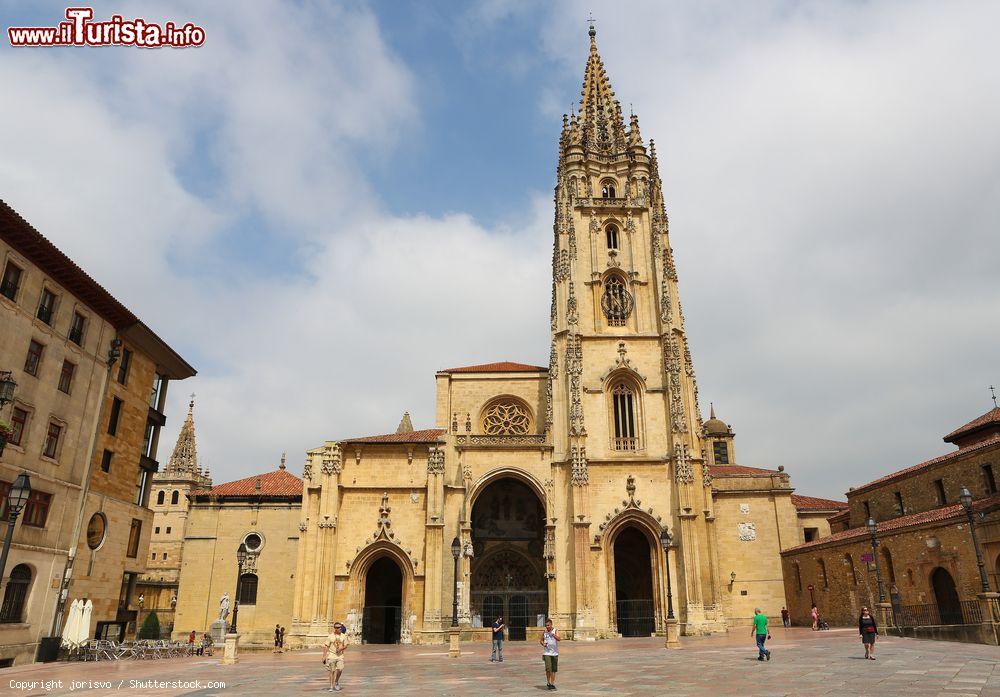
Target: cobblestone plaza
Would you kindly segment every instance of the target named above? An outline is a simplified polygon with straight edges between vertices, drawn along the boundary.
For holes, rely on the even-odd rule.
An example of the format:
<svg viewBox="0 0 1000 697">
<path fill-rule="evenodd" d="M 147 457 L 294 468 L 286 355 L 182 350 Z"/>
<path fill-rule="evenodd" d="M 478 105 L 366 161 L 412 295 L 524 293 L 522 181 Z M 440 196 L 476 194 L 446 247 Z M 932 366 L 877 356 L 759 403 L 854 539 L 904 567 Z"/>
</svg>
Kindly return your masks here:
<svg viewBox="0 0 1000 697">
<path fill-rule="evenodd" d="M 843 629 L 818 633 L 799 628 L 777 629 L 772 640 L 773 661 L 758 663 L 750 632 L 703 638 L 683 638 L 683 649 L 668 652 L 656 638 L 562 643 L 557 691 L 572 695 L 790 695 L 876 695 L 1000 697 L 1000 654 L 996 647 L 887 637 L 879 642 L 877 661 L 866 661 L 855 631 Z M 319 650 L 284 653 L 244 653 L 236 666 L 219 666 L 218 657 L 137 662 L 31 665 L 0 671 L 0 684 L 5 694 L 44 695 L 86 694 L 179 695 L 282 695 L 320 693 L 327 687 Z M 507 642 L 504 663 L 489 663 L 489 645 L 482 643 L 465 644 L 461 659 L 451 659 L 438 647 L 368 645 L 349 649 L 342 685 L 344 694 L 376 695 L 534 695 L 545 689 L 540 648 L 533 643 Z M 61 681 L 62 685 L 15 690 L 11 681 L 47 681 Z M 71 681 L 111 681 L 112 689 L 72 689 Z M 130 680 L 159 680 L 169 684 L 161 687 L 130 687 Z M 191 684 L 173 688 L 168 682 L 180 680 Z M 225 683 L 225 687 L 206 688 L 208 682 Z"/>
</svg>

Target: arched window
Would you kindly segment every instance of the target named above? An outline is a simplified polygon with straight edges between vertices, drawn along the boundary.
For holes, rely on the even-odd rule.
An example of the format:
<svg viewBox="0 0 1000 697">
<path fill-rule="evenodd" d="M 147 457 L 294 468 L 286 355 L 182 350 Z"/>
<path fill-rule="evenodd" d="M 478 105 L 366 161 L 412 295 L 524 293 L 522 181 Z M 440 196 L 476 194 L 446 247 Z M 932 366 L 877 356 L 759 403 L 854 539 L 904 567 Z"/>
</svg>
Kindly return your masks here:
<svg viewBox="0 0 1000 697">
<path fill-rule="evenodd" d="M 623 280 L 619 275 L 610 275 L 605 282 L 605 288 L 601 303 L 603 311 L 608 321 L 609 326 L 624 326 L 628 319 L 634 306 L 634 301 Z"/>
<path fill-rule="evenodd" d="M 171 498 L 171 504 L 175 505 L 178 504 L 179 498 L 179 494 L 178 490 L 174 490 L 172 493 Z"/>
<path fill-rule="evenodd" d="M 610 180 L 602 183 L 602 198 L 606 199 L 615 198 L 616 196 L 616 187 L 615 182 Z"/>
<path fill-rule="evenodd" d="M 851 587 L 857 587 L 858 583 L 852 556 L 849 554 L 844 554 L 844 562 L 848 569 L 849 578 Z"/>
<path fill-rule="evenodd" d="M 160 505 L 164 504 L 165 498 L 165 492 L 164 490 L 160 490 L 157 495 L 157 504 Z"/>
<path fill-rule="evenodd" d="M 793 567 L 796 585 L 797 592 L 802 593 L 802 582 L 801 571 L 800 566 L 798 562 L 794 562 Z"/>
<path fill-rule="evenodd" d="M 518 400 L 511 398 L 498 398 L 487 404 L 482 413 L 481 420 L 483 433 L 487 435 L 524 435 L 529 433 L 532 427 L 531 414 L 528 408 Z"/>
<path fill-rule="evenodd" d="M 240 576 L 240 580 L 238 598 L 239 605 L 255 605 L 256 601 L 258 585 L 258 578 L 256 574 L 252 573 L 245 573 Z"/>
<path fill-rule="evenodd" d="M 618 381 L 611 389 L 613 437 L 613 446 L 615 450 L 626 451 L 639 449 L 638 406 L 638 399 L 634 389 L 627 381 Z"/>
<path fill-rule="evenodd" d="M 0 623 L 5 624 L 23 622 L 24 610 L 31 583 L 32 575 L 30 568 L 24 564 L 20 564 L 12 568 L 7 584 L 0 610 Z"/>
<path fill-rule="evenodd" d="M 887 579 L 890 584 L 895 584 L 896 580 L 894 568 L 890 551 L 884 546 L 881 551 L 883 558 L 883 564 Z"/>
<path fill-rule="evenodd" d="M 825 589 L 829 588 L 827 573 L 825 562 L 823 559 L 818 559 L 817 561 L 820 573 L 820 579 L 822 583 L 822 587 Z"/>
<path fill-rule="evenodd" d="M 619 238 L 618 236 L 619 232 L 617 226 L 612 224 L 607 226 L 606 231 L 606 242 L 608 250 L 615 250 L 619 249 Z"/>
</svg>

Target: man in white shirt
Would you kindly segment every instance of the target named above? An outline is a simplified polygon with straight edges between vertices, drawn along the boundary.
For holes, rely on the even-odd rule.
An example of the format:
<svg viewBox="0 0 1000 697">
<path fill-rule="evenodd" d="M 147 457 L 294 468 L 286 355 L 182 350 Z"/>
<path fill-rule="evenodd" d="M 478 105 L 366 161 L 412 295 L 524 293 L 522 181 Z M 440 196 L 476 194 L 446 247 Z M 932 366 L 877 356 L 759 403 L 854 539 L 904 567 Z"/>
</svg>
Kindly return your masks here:
<svg viewBox="0 0 1000 697">
<path fill-rule="evenodd" d="M 334 632 L 329 635 L 324 645 L 323 658 L 323 663 L 328 671 L 330 684 L 329 691 L 340 691 L 339 679 L 344 669 L 344 656 L 348 644 L 344 626 L 338 622 L 334 622 Z"/>
<path fill-rule="evenodd" d="M 557 630 L 554 629 L 551 619 L 546 619 L 545 626 L 545 630 L 539 642 L 543 647 L 543 659 L 545 666 L 547 685 L 547 689 L 552 690 L 556 690 L 555 684 L 558 667 L 558 644 L 559 638 Z"/>
</svg>

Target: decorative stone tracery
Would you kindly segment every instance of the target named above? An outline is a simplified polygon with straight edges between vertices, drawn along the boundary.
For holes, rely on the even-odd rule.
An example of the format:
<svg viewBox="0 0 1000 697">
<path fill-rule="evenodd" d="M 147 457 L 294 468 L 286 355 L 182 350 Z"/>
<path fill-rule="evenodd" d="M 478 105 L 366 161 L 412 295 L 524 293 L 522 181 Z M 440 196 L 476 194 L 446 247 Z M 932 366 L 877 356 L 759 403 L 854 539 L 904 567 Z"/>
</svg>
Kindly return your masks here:
<svg viewBox="0 0 1000 697">
<path fill-rule="evenodd" d="M 525 406 L 513 400 L 497 401 L 485 409 L 482 418 L 482 425 L 483 433 L 487 435 L 523 435 L 529 432 L 531 424 L 530 414 Z"/>
</svg>

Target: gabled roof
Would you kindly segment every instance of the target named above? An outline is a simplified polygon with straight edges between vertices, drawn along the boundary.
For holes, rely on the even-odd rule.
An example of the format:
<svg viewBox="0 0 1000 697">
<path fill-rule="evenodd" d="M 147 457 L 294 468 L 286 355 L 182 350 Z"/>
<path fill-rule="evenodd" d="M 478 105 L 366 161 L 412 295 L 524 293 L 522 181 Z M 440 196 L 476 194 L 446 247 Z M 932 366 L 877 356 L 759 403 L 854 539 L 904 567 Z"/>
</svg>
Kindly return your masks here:
<svg viewBox="0 0 1000 697">
<path fill-rule="evenodd" d="M 501 373 L 524 372 L 547 372 L 548 368 L 546 367 L 525 364 L 507 361 L 444 369 L 437 372 L 450 374 L 459 373 Z"/>
<path fill-rule="evenodd" d="M 850 497 L 875 487 L 910 475 L 914 473 L 986 448 L 1000 445 L 1000 435 L 959 449 L 901 470 L 894 472 L 855 488 L 848 493 Z"/>
<path fill-rule="evenodd" d="M 434 443 L 442 441 L 442 436 L 446 431 L 443 429 L 427 429 L 400 433 L 395 433 L 362 437 L 342 440 L 338 442 L 342 444 L 347 444 L 354 443 L 358 444 L 369 443 Z"/>
<path fill-rule="evenodd" d="M 739 465 L 710 465 L 710 472 L 713 477 L 721 477 L 737 475 L 773 475 L 782 474 L 777 470 L 764 469 Z"/>
<path fill-rule="evenodd" d="M 966 514 L 961 504 L 952 504 L 927 511 L 912 514 L 877 523 L 877 531 L 879 535 L 914 526 L 945 521 L 957 518 L 965 519 Z M 796 546 L 782 551 L 782 555 L 795 551 L 799 551 L 857 538 L 867 537 L 869 533 L 866 527 L 862 526 L 834 533 L 826 537 Z M 983 511 L 992 509 L 1000 506 L 1000 494 L 993 495 L 973 502 L 973 511 Z"/>
<path fill-rule="evenodd" d="M 191 493 L 197 496 L 228 497 L 238 498 L 249 497 L 290 497 L 301 496 L 303 489 L 303 481 L 283 468 L 273 471 L 218 485 L 206 490 L 199 490 Z"/>
<path fill-rule="evenodd" d="M 957 429 L 942 438 L 946 442 L 952 442 L 977 431 L 991 426 L 1000 427 L 1000 406 L 989 411 Z"/>
<path fill-rule="evenodd" d="M 846 510 L 849 506 L 847 502 L 794 494 L 791 497 L 793 505 L 799 510 L 836 511 Z"/>
</svg>

